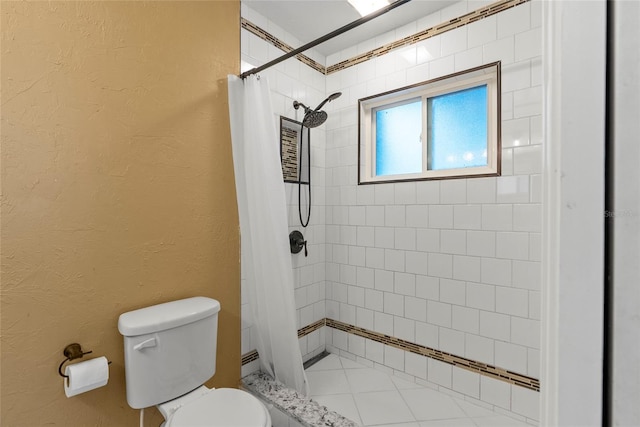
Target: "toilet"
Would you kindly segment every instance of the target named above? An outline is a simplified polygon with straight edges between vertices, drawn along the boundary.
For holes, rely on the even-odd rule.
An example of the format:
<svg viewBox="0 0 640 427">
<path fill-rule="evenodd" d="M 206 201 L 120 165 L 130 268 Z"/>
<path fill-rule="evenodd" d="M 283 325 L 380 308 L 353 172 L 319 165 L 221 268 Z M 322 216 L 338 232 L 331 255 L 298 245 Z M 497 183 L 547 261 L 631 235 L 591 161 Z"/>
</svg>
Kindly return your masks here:
<svg viewBox="0 0 640 427">
<path fill-rule="evenodd" d="M 204 297 L 193 297 L 152 306 L 125 313 L 119 317 L 118 328 L 124 339 L 126 388 L 127 403 L 134 409 L 146 408 L 155 405 L 164 417 L 163 427 L 194 427 L 199 426 L 222 427 L 271 427 L 270 415 L 265 406 L 256 397 L 242 390 L 227 388 L 209 389 L 203 384 L 215 374 L 216 362 L 218 315 L 221 307 L 218 301 Z"/>
</svg>

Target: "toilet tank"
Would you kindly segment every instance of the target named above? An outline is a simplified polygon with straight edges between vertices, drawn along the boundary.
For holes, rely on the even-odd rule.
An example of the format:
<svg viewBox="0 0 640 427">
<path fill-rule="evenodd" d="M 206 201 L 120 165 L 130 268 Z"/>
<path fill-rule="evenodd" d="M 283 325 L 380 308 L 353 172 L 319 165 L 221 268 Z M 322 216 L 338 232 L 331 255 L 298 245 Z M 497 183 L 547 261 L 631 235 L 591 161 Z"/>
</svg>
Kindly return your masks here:
<svg viewBox="0 0 640 427">
<path fill-rule="evenodd" d="M 202 385 L 214 375 L 216 363 L 217 333 L 218 313 L 221 307 L 218 301 L 204 297 L 193 297 L 152 306 L 125 313 L 119 317 L 118 326 L 119 331 L 124 337 L 126 392 L 128 404 L 135 409 L 148 407 L 174 399 Z"/>
</svg>

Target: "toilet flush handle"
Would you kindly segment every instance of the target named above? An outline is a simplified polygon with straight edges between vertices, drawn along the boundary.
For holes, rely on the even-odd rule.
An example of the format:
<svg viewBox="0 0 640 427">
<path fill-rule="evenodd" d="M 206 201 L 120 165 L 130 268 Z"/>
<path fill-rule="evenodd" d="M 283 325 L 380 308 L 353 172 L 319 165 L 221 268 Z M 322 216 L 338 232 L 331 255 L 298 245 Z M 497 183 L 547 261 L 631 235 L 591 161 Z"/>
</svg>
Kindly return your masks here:
<svg viewBox="0 0 640 427">
<path fill-rule="evenodd" d="M 157 346 L 157 343 L 156 338 L 150 338 L 134 346 L 133 349 L 139 351 L 143 350 L 144 348 L 153 347 Z"/>
</svg>

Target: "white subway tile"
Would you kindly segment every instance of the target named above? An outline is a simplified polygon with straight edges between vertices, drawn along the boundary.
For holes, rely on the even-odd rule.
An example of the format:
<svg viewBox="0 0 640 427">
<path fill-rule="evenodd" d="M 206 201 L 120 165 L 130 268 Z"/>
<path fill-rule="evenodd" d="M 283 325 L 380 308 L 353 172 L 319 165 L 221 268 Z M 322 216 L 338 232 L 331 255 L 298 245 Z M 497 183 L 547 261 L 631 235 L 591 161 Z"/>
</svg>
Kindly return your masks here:
<svg viewBox="0 0 640 427">
<path fill-rule="evenodd" d="M 446 278 L 452 278 L 453 270 L 453 260 L 452 255 L 443 254 L 439 253 L 429 253 L 428 258 L 428 271 L 429 275 L 437 277 Z"/>
<path fill-rule="evenodd" d="M 375 331 L 386 335 L 393 336 L 393 316 L 389 314 L 381 313 L 376 311 L 374 314 L 374 321 Z"/>
<path fill-rule="evenodd" d="M 410 296 L 405 296 L 405 315 L 407 318 L 423 322 L 426 322 L 426 313 L 427 307 L 426 300 L 422 298 L 418 298 Z"/>
<path fill-rule="evenodd" d="M 483 45 L 496 40 L 497 36 L 497 31 L 496 16 L 494 15 L 468 25 L 468 47 L 470 48 Z"/>
<path fill-rule="evenodd" d="M 497 15 L 498 37 L 502 38 L 526 31 L 530 28 L 530 7 L 528 2 L 509 9 L 502 12 Z"/>
<path fill-rule="evenodd" d="M 427 303 L 427 319 L 428 323 L 449 328 L 451 325 L 451 305 L 434 301 L 428 300 Z"/>
<path fill-rule="evenodd" d="M 456 367 L 453 367 L 452 377 L 453 379 L 452 386 L 453 390 L 468 396 L 479 399 L 480 395 L 480 374 Z"/>
<path fill-rule="evenodd" d="M 420 275 L 416 276 L 416 295 L 417 297 L 435 301 L 439 300 L 439 279 L 435 277 Z"/>
<path fill-rule="evenodd" d="M 384 344 L 376 342 L 372 340 L 367 339 L 365 345 L 365 357 L 368 359 L 378 363 L 384 363 Z"/>
<path fill-rule="evenodd" d="M 515 35 L 515 60 L 518 61 L 540 56 L 542 52 L 542 33 L 541 28 L 537 28 Z"/>
<path fill-rule="evenodd" d="M 395 204 L 404 205 L 416 204 L 416 186 L 414 182 L 404 182 L 402 183 L 393 184 L 395 188 Z"/>
<path fill-rule="evenodd" d="M 466 287 L 465 282 L 455 280 L 445 279 L 440 279 L 440 301 L 446 303 L 460 305 L 465 305 L 465 299 Z"/>
<path fill-rule="evenodd" d="M 405 250 L 416 250 L 416 230 L 412 228 L 395 228 L 395 248 Z"/>
<path fill-rule="evenodd" d="M 529 256 L 529 234 L 525 232 L 497 232 L 497 244 L 496 257 L 501 258 L 521 260 L 528 260 Z"/>
<path fill-rule="evenodd" d="M 498 61 L 502 61 L 503 66 L 514 61 L 514 37 L 505 37 L 489 43 L 483 46 L 483 59 L 484 63 L 489 63 Z"/>
<path fill-rule="evenodd" d="M 398 316 L 403 316 L 404 312 L 404 297 L 390 292 L 384 292 L 384 312 L 390 314 Z"/>
<path fill-rule="evenodd" d="M 459 355 L 464 354 L 465 338 L 465 333 L 463 332 L 447 328 L 442 328 L 442 326 L 439 330 L 439 350 L 441 350 L 452 354 Z"/>
<path fill-rule="evenodd" d="M 405 206 L 401 205 L 390 205 L 385 207 L 385 226 L 396 227 L 401 227 L 405 226 Z"/>
<path fill-rule="evenodd" d="M 511 286 L 511 274 L 512 270 L 511 265 L 511 260 L 506 259 L 486 258 L 482 257 L 481 260 L 481 281 L 486 284 L 505 286 Z"/>
<path fill-rule="evenodd" d="M 511 92 L 531 87 L 531 67 L 530 60 L 525 60 L 504 66 L 501 71 L 501 83 L 502 81 L 501 90 L 504 92 Z"/>
<path fill-rule="evenodd" d="M 478 256 L 495 257 L 495 253 L 496 233 L 492 231 L 467 231 L 467 255 Z"/>
<path fill-rule="evenodd" d="M 485 376 L 481 376 L 480 381 L 480 399 L 484 401 L 505 409 L 510 409 L 511 399 L 511 384 Z"/>
<path fill-rule="evenodd" d="M 346 332 L 334 329 L 333 332 L 332 345 L 341 350 L 348 350 L 348 335 Z"/>
<path fill-rule="evenodd" d="M 482 226 L 483 230 L 491 230 L 495 231 L 512 230 L 512 205 L 482 205 Z"/>
<path fill-rule="evenodd" d="M 541 261 L 542 253 L 542 239 L 540 233 L 530 233 L 530 248 L 529 252 L 531 261 Z"/>
<path fill-rule="evenodd" d="M 375 191 L 374 195 L 375 199 L 375 205 L 393 205 L 395 197 L 394 185 L 375 185 Z"/>
<path fill-rule="evenodd" d="M 480 335 L 487 337 L 505 341 L 509 341 L 511 338 L 511 331 L 510 316 L 502 314 L 484 311 L 480 311 Z"/>
<path fill-rule="evenodd" d="M 361 185 L 362 186 L 357 186 L 356 191 L 356 201 L 358 205 L 373 205 L 375 201 L 375 192 L 374 194 L 375 187 L 371 186 Z"/>
<path fill-rule="evenodd" d="M 349 206 L 348 213 L 349 225 L 356 226 L 360 226 L 365 225 L 366 212 L 366 208 L 363 206 Z"/>
<path fill-rule="evenodd" d="M 370 246 L 368 247 L 374 246 L 375 242 L 375 227 L 363 226 L 361 227 L 357 227 L 356 234 L 357 235 L 356 240 L 358 246 Z"/>
<path fill-rule="evenodd" d="M 513 206 L 513 227 L 514 231 L 541 232 L 542 224 L 541 226 L 542 219 L 541 204 L 517 204 Z"/>
<path fill-rule="evenodd" d="M 540 402 L 540 393 L 538 392 L 521 387 L 516 386 L 512 386 L 511 405 L 511 410 L 516 413 L 527 417 L 534 420 L 539 420 Z"/>
<path fill-rule="evenodd" d="M 384 222 L 385 210 L 384 206 L 366 206 L 366 226 L 384 226 Z"/>
<path fill-rule="evenodd" d="M 424 346 L 436 349 L 438 346 L 438 327 L 434 325 L 417 321 L 415 325 L 416 331 L 416 343 Z"/>
<path fill-rule="evenodd" d="M 406 207 L 406 227 L 424 228 L 428 228 L 428 206 L 424 205 L 410 205 Z"/>
<path fill-rule="evenodd" d="M 384 347 L 384 365 L 397 370 L 404 371 L 404 351 L 397 348 L 386 345 Z"/>
<path fill-rule="evenodd" d="M 527 372 L 527 348 L 522 346 L 500 341 L 495 341 L 495 364 L 497 366 L 510 371 L 523 374 Z"/>
<path fill-rule="evenodd" d="M 429 358 L 428 361 L 428 379 L 429 381 L 448 388 L 451 388 L 452 380 L 452 365 L 447 364 L 443 362 Z"/>
<path fill-rule="evenodd" d="M 514 148 L 514 174 L 518 175 L 533 174 L 540 174 L 542 171 L 542 145 L 534 145 L 532 146 Z"/>
<path fill-rule="evenodd" d="M 540 350 L 528 348 L 528 368 L 527 375 L 536 378 L 540 378 Z"/>
<path fill-rule="evenodd" d="M 505 121 L 502 124 L 502 146 L 506 148 L 509 147 L 517 147 L 530 144 L 530 137 L 529 118 L 520 118 L 522 119 L 517 119 Z"/>
<path fill-rule="evenodd" d="M 384 250 L 379 248 L 375 248 L 367 247 L 366 250 L 366 266 L 368 267 L 375 268 L 384 265 Z"/>
<path fill-rule="evenodd" d="M 468 11 L 468 2 L 465 0 L 456 2 L 451 5 L 444 8 L 440 10 L 440 20 L 437 24 L 465 15 Z"/>
<path fill-rule="evenodd" d="M 405 264 L 405 269 L 407 273 L 426 275 L 428 272 L 428 254 L 424 252 L 406 251 L 405 256 L 406 266 Z"/>
<path fill-rule="evenodd" d="M 455 54 L 454 59 L 455 72 L 466 70 L 483 64 L 483 50 L 482 45 L 474 48 Z"/>
<path fill-rule="evenodd" d="M 440 248 L 440 230 L 434 229 L 417 229 L 417 250 L 424 252 L 439 252 Z"/>
<path fill-rule="evenodd" d="M 502 150 L 501 163 L 501 177 L 509 176 L 513 175 L 513 149 L 508 148 Z"/>
<path fill-rule="evenodd" d="M 357 286 L 348 286 L 348 304 L 355 306 L 361 307 L 365 307 L 365 289 Z"/>
<path fill-rule="evenodd" d="M 540 115 L 542 112 L 542 90 L 540 85 L 532 88 L 523 89 L 513 92 L 513 116 L 516 118 L 534 116 Z"/>
<path fill-rule="evenodd" d="M 429 228 L 446 228 L 450 229 L 453 228 L 453 205 L 429 205 Z"/>
<path fill-rule="evenodd" d="M 395 242 L 394 229 L 389 227 L 375 227 L 375 246 L 379 248 L 386 248 L 390 249 L 395 247 Z"/>
<path fill-rule="evenodd" d="M 356 324 L 356 307 L 344 303 L 340 303 L 340 315 L 339 320 L 346 323 L 351 324 Z M 305 312 L 301 314 L 301 321 L 303 327 L 312 323 L 312 311 L 306 316 L 304 316 Z M 304 320 L 302 317 L 305 317 Z"/>
<path fill-rule="evenodd" d="M 402 317 L 394 316 L 394 337 L 395 337 L 411 342 L 415 342 L 415 321 Z"/>
<path fill-rule="evenodd" d="M 450 55 L 431 61 L 429 64 L 429 71 L 430 79 L 433 79 L 451 74 L 455 71 L 454 56 Z"/>
<path fill-rule="evenodd" d="M 496 312 L 523 317 L 528 317 L 529 303 L 528 297 L 529 297 L 527 290 L 519 289 L 515 288 L 498 286 L 496 289 Z"/>
<path fill-rule="evenodd" d="M 473 334 L 466 334 L 465 349 L 465 357 L 477 361 L 493 365 L 494 363 L 494 340 L 489 338 L 483 337 Z"/>
<path fill-rule="evenodd" d="M 496 179 L 492 177 L 482 178 L 467 179 L 467 202 L 470 204 L 495 203 L 496 197 Z"/>
<path fill-rule="evenodd" d="M 378 312 L 382 312 L 383 310 L 384 292 L 370 289 L 365 289 L 365 307 L 368 309 L 373 310 Z M 329 314 L 327 314 L 330 318 Z"/>
<path fill-rule="evenodd" d="M 366 263 L 366 248 L 357 246 L 349 246 L 349 263 L 354 266 L 364 266 Z"/>
<path fill-rule="evenodd" d="M 536 320 L 519 318 L 520 317 L 511 317 L 511 343 L 520 344 L 531 348 L 540 349 L 540 321 Z"/>
<path fill-rule="evenodd" d="M 529 191 L 529 175 L 521 175 L 519 176 L 503 176 L 498 178 L 497 183 L 497 203 L 526 203 L 530 200 Z"/>
<path fill-rule="evenodd" d="M 441 182 L 440 193 L 440 203 L 445 204 L 466 204 L 466 184 L 465 180 L 460 179 L 458 180 L 444 180 Z"/>
<path fill-rule="evenodd" d="M 427 357 L 406 351 L 404 352 L 405 360 L 405 372 L 410 375 L 423 379 L 427 379 Z"/>
<path fill-rule="evenodd" d="M 481 229 L 481 205 L 456 205 L 454 208 L 454 228 L 464 230 Z M 495 190 L 494 192 L 494 198 L 495 196 Z"/>
<path fill-rule="evenodd" d="M 374 312 L 371 310 L 359 307 L 356 310 L 356 326 L 372 330 L 374 329 Z"/>
<path fill-rule="evenodd" d="M 530 203 L 542 203 L 542 185 L 543 181 L 542 178 L 542 174 L 535 175 L 530 175 Z"/>
<path fill-rule="evenodd" d="M 468 307 L 472 307 L 484 310 L 495 311 L 495 286 L 478 283 L 467 283 L 466 296 L 466 303 Z"/>
<path fill-rule="evenodd" d="M 393 276 L 394 272 L 383 269 L 376 269 L 374 275 L 374 284 L 376 290 L 380 290 L 388 292 L 393 292 L 393 288 L 394 284 L 393 282 L 394 278 Z M 380 263 L 377 267 L 381 267 Z"/>
<path fill-rule="evenodd" d="M 347 265 L 340 265 L 340 280 L 343 284 L 352 285 L 356 285 L 356 270 L 355 266 Z"/>
<path fill-rule="evenodd" d="M 406 273 L 396 272 L 394 274 L 395 281 L 394 286 L 394 290 L 395 294 L 408 295 L 412 296 L 415 295 L 415 275 Z"/>
<path fill-rule="evenodd" d="M 348 334 L 348 351 L 353 354 L 363 357 L 365 356 L 365 338 L 351 334 Z"/>
<path fill-rule="evenodd" d="M 436 204 L 440 203 L 440 181 L 420 181 L 416 183 L 416 203 L 426 205 Z"/>
<path fill-rule="evenodd" d="M 462 230 L 441 230 L 440 235 L 441 241 L 441 245 L 440 250 L 442 253 L 457 254 L 466 254 L 466 231 Z"/>
<path fill-rule="evenodd" d="M 454 279 L 476 282 L 481 280 L 481 257 L 461 256 L 454 256 L 453 263 L 453 275 Z"/>
<path fill-rule="evenodd" d="M 537 320 L 541 320 L 541 291 L 529 291 L 529 318 Z"/>
<path fill-rule="evenodd" d="M 452 327 L 456 330 L 474 334 L 479 334 L 479 310 L 472 308 L 457 306 L 453 306 L 452 311 Z"/>
</svg>

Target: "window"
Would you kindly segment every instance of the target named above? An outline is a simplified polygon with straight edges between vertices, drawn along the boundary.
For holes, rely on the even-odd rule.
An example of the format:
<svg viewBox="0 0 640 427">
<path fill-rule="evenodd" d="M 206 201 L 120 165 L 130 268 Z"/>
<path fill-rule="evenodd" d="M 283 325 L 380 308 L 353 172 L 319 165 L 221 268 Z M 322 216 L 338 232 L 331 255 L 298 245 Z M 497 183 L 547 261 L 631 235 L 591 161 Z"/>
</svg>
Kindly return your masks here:
<svg viewBox="0 0 640 427">
<path fill-rule="evenodd" d="M 478 176 L 494 176 L 500 174 L 500 63 L 498 62 L 359 100 L 359 183 L 455 178 Z"/>
</svg>

